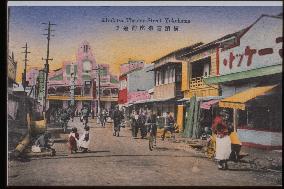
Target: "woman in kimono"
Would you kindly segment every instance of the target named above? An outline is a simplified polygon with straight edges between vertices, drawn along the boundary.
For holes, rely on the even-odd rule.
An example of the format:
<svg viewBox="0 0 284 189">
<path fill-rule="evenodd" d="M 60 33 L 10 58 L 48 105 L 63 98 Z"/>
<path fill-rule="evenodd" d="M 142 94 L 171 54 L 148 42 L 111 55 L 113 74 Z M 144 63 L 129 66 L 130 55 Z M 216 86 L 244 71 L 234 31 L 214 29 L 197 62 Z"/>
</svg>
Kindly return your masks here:
<svg viewBox="0 0 284 189">
<path fill-rule="evenodd" d="M 213 120 L 212 130 L 216 136 L 216 154 L 215 158 L 217 159 L 218 167 L 220 169 L 224 169 L 222 170 L 228 169 L 227 160 L 228 162 L 231 152 L 231 141 L 229 136 L 229 132 L 227 123 L 229 116 L 228 112 L 227 112 L 224 110 L 223 109 L 220 113 L 220 115 L 215 117 L 214 122 Z"/>
<path fill-rule="evenodd" d="M 89 126 L 85 126 L 84 129 L 84 131 L 80 139 L 79 144 L 79 149 L 83 152 L 88 152 L 89 145 L 90 141 L 90 136 L 89 131 L 90 127 Z"/>
</svg>

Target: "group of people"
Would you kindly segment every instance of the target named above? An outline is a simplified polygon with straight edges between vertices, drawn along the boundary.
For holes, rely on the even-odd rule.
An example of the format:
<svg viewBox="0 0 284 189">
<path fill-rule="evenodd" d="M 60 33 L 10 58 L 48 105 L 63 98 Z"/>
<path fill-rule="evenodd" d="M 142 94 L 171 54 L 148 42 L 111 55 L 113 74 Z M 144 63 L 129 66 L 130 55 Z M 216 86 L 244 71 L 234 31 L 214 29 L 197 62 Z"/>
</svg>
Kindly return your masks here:
<svg viewBox="0 0 284 189">
<path fill-rule="evenodd" d="M 76 127 L 74 127 L 71 129 L 71 133 L 69 135 L 68 140 L 69 150 L 71 154 L 73 153 L 77 153 L 79 151 L 84 152 L 88 152 L 88 150 L 90 142 L 90 132 L 89 134 L 90 127 L 86 125 L 85 124 L 84 131 L 80 138 L 78 131 Z"/>
<path fill-rule="evenodd" d="M 150 126 L 149 128 L 150 124 L 154 133 L 156 136 L 157 130 L 157 118 L 161 117 L 155 114 L 150 110 L 147 112 L 146 110 L 140 109 L 140 111 L 139 112 L 134 110 L 133 111 L 130 117 L 132 130 L 132 136 L 136 138 L 139 131 L 140 129 L 141 137 L 142 139 L 146 137 L 148 132 L 149 132 Z M 171 113 L 169 112 L 167 112 L 167 113 L 164 126 L 164 130 L 162 136 L 162 140 L 164 140 L 166 132 L 168 132 L 168 130 L 171 134 L 172 135 L 175 130 L 174 124 L 175 126 L 175 121 Z"/>
</svg>

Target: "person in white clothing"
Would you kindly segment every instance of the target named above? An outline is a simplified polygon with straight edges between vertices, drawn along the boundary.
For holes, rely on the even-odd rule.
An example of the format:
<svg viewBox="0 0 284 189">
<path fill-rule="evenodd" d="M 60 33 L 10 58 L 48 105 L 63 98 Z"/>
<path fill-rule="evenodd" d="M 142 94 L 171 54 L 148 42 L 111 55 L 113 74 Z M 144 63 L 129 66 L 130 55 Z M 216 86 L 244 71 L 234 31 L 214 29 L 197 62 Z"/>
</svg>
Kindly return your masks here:
<svg viewBox="0 0 284 189">
<path fill-rule="evenodd" d="M 89 126 L 85 126 L 84 129 L 84 131 L 79 140 L 79 149 L 83 152 L 88 152 L 88 150 L 90 142 L 90 135 L 89 131 L 90 127 Z"/>
</svg>

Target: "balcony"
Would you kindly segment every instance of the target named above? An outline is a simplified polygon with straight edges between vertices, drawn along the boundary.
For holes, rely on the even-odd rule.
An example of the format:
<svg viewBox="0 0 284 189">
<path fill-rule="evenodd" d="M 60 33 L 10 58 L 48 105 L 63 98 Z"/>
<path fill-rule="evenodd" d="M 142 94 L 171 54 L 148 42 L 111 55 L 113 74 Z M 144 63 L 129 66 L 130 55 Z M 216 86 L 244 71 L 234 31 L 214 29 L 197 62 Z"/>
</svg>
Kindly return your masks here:
<svg viewBox="0 0 284 189">
<path fill-rule="evenodd" d="M 179 82 L 175 83 L 164 84 L 156 86 L 155 87 L 154 98 L 157 99 L 166 99 L 178 97 L 176 98 L 182 98 L 181 85 L 181 83 Z"/>
<path fill-rule="evenodd" d="M 189 86 L 189 90 L 184 92 L 185 99 L 186 98 L 190 98 L 195 95 L 199 97 L 212 96 L 218 96 L 219 94 L 218 89 L 218 85 L 210 85 L 210 86 L 205 84 L 203 80 L 203 77 L 198 77 L 194 78 L 191 78 Z"/>
</svg>

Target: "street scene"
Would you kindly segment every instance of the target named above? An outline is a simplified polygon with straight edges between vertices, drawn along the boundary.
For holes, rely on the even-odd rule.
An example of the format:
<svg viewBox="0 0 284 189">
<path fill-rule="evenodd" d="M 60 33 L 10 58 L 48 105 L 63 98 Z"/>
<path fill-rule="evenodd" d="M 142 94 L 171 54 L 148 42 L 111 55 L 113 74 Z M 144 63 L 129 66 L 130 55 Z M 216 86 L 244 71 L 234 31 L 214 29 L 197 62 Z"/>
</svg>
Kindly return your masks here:
<svg viewBox="0 0 284 189">
<path fill-rule="evenodd" d="M 28 7 L 20 3 L 8 2 L 7 27 L 8 57 L 7 84 L 7 130 L 8 140 L 6 185 L 11 186 L 282 186 L 282 98 L 283 20 L 282 5 L 280 1 L 273 6 L 233 6 L 215 7 L 173 6 L 149 6 L 106 6 L 91 4 L 80 4 L 71 6 L 67 4 L 42 6 L 33 1 Z"/>
</svg>

